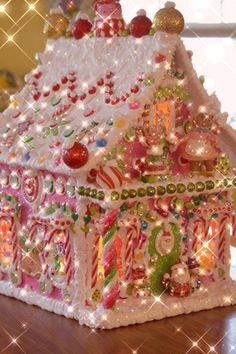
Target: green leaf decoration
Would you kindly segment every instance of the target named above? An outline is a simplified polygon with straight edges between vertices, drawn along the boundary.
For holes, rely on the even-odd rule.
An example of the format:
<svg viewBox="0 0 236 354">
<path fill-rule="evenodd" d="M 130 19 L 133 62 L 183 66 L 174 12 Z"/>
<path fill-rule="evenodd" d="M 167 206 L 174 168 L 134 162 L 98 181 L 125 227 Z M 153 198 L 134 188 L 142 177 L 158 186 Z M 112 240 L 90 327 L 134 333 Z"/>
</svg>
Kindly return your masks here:
<svg viewBox="0 0 236 354">
<path fill-rule="evenodd" d="M 89 209 L 91 217 L 92 216 L 96 215 L 96 207 L 90 207 Z"/>
<path fill-rule="evenodd" d="M 51 215 L 52 214 L 57 210 L 55 208 L 51 206 L 52 207 L 48 207 L 46 210 L 46 215 Z"/>
<path fill-rule="evenodd" d="M 67 215 L 71 215 L 72 212 L 71 208 L 67 205 L 66 204 L 65 211 Z"/>
<path fill-rule="evenodd" d="M 179 228 L 176 224 L 170 222 L 171 229 L 174 236 L 174 245 L 172 250 L 169 255 L 163 256 L 159 255 L 157 251 L 155 246 L 156 238 L 164 226 L 162 225 L 157 227 L 153 229 L 151 235 L 149 239 L 149 248 L 148 246 L 149 255 L 152 257 L 157 255 L 158 259 L 154 265 L 155 269 L 153 273 L 150 276 L 150 286 L 152 294 L 161 294 L 165 289 L 162 283 L 162 280 L 165 273 L 169 273 L 173 265 L 177 263 L 181 253 L 181 236 Z"/>
<path fill-rule="evenodd" d="M 87 216 L 84 216 L 84 221 L 86 225 L 91 221 L 91 217 L 89 215 L 85 215 Z"/>
<path fill-rule="evenodd" d="M 73 212 L 71 216 L 74 222 L 76 222 L 78 220 L 79 216 L 78 214 L 74 213 Z"/>
</svg>

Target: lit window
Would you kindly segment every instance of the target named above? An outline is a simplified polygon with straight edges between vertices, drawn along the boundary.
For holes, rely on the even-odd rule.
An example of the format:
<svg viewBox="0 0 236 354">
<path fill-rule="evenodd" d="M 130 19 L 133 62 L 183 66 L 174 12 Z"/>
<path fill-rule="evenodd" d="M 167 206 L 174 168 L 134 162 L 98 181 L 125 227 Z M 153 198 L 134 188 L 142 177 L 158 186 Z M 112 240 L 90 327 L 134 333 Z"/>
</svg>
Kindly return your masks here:
<svg viewBox="0 0 236 354">
<path fill-rule="evenodd" d="M 219 99 L 222 105 L 222 111 L 227 111 L 231 117 L 236 115 L 235 93 L 236 71 L 236 0 L 175 0 L 176 8 L 182 12 L 185 18 L 186 24 L 186 29 L 183 35 L 186 48 L 194 52 L 193 60 L 194 66 L 199 76 L 201 75 L 205 76 L 205 86 L 210 94 L 216 92 Z M 152 19 L 159 8 L 164 6 L 166 0 L 135 0 L 121 0 L 125 19 L 129 22 L 136 14 L 139 9 L 143 8 L 147 11 L 147 15 Z"/>
</svg>

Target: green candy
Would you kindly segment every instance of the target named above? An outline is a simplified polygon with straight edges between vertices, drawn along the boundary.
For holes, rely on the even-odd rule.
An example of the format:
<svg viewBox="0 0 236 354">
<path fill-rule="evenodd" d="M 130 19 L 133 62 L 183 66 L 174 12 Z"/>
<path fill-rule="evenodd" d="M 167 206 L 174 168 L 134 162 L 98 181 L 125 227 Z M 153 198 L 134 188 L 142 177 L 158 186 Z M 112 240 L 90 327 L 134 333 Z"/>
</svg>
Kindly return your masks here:
<svg viewBox="0 0 236 354">
<path fill-rule="evenodd" d="M 167 187 L 167 193 L 172 194 L 174 194 L 175 193 L 177 189 L 175 185 L 173 184 L 168 184 Z"/>
<path fill-rule="evenodd" d="M 125 139 L 128 141 L 131 141 L 135 139 L 136 135 L 136 134 L 135 130 L 131 130 L 125 135 Z"/>
<path fill-rule="evenodd" d="M 137 208 L 137 214 L 141 217 L 145 215 L 147 211 L 147 205 L 143 203 L 138 203 Z"/>
<path fill-rule="evenodd" d="M 125 164 L 123 160 L 119 160 L 117 161 L 117 165 L 120 169 L 124 169 L 125 168 Z"/>
<path fill-rule="evenodd" d="M 52 127 L 51 132 L 53 136 L 58 136 L 59 132 L 58 128 L 53 128 Z"/>
<path fill-rule="evenodd" d="M 195 206 L 199 206 L 200 204 L 200 198 L 198 197 L 193 197 L 193 201 Z"/>
<path fill-rule="evenodd" d="M 86 225 L 91 221 L 91 217 L 89 215 L 85 215 L 87 216 L 84 216 L 84 221 Z"/>
<path fill-rule="evenodd" d="M 186 191 L 186 186 L 183 184 L 177 184 L 177 192 L 182 194 L 183 193 Z"/>
<path fill-rule="evenodd" d="M 191 202 L 187 202 L 184 204 L 185 208 L 190 209 L 192 209 L 194 206 L 195 205 Z"/>
<path fill-rule="evenodd" d="M 122 200 L 125 200 L 129 198 L 129 191 L 127 190 L 122 190 L 121 197 Z"/>
<path fill-rule="evenodd" d="M 103 200 L 105 199 L 105 193 L 101 191 L 100 190 L 97 194 L 97 199 L 102 201 Z"/>
<path fill-rule="evenodd" d="M 163 186 L 158 186 L 157 189 L 157 194 L 160 196 L 164 195 L 166 192 L 166 188 Z"/>
<path fill-rule="evenodd" d="M 89 192 L 90 197 L 95 198 L 96 198 L 97 194 L 97 190 L 95 189 L 94 189 L 90 191 L 90 194 Z"/>
<path fill-rule="evenodd" d="M 153 184 L 157 182 L 157 176 L 149 176 L 148 179 L 148 183 Z"/>
<path fill-rule="evenodd" d="M 90 194 L 91 188 L 85 188 L 84 193 L 85 196 L 90 196 Z"/>
<path fill-rule="evenodd" d="M 43 127 L 43 137 L 44 139 L 48 137 L 50 134 L 50 128 L 49 127 L 45 127 L 44 129 Z"/>
<path fill-rule="evenodd" d="M 74 130 L 66 130 L 64 133 L 64 137 L 67 138 L 71 136 L 74 132 Z"/>
<path fill-rule="evenodd" d="M 111 200 L 114 201 L 115 201 L 119 200 L 120 194 L 118 192 L 114 191 L 111 193 Z"/>
<path fill-rule="evenodd" d="M 214 189 L 215 185 L 215 183 L 214 182 L 209 180 L 210 181 L 206 181 L 206 188 L 207 190 L 211 190 Z"/>
<path fill-rule="evenodd" d="M 194 182 L 193 184 L 192 182 L 187 185 L 187 189 L 190 193 L 191 192 L 195 191 L 195 187 Z"/>
<path fill-rule="evenodd" d="M 112 126 L 114 124 L 113 119 L 111 116 L 107 121 L 106 123 L 108 126 Z"/>
<path fill-rule="evenodd" d="M 155 192 L 155 188 L 153 187 L 148 187 L 147 190 L 147 196 L 154 196 L 156 191 Z"/>
<path fill-rule="evenodd" d="M 130 199 L 131 198 L 135 198 L 137 195 L 137 191 L 133 189 L 132 188 L 129 192 Z"/>
<path fill-rule="evenodd" d="M 130 33 L 128 29 L 121 31 L 120 35 L 121 37 L 125 37 L 129 36 Z"/>
<path fill-rule="evenodd" d="M 51 102 L 52 106 L 56 106 L 57 105 L 61 102 L 61 98 L 59 97 L 54 96 L 51 100 Z"/>
<path fill-rule="evenodd" d="M 144 197 L 146 194 L 146 190 L 143 188 L 139 188 L 137 192 L 137 195 L 140 197 Z"/>
<path fill-rule="evenodd" d="M 201 192 L 205 190 L 205 184 L 202 182 L 197 182 L 196 185 L 196 190 L 197 192 Z"/>
<path fill-rule="evenodd" d="M 152 86 L 150 85 L 154 84 L 155 81 L 154 78 L 150 77 L 147 77 L 144 81 L 144 85 L 147 86 Z"/>
<path fill-rule="evenodd" d="M 85 194 L 85 188 L 82 186 L 78 188 L 78 194 L 82 196 Z"/>
<path fill-rule="evenodd" d="M 125 203 L 121 205 L 120 210 L 122 212 L 126 211 L 127 209 L 128 211 L 128 205 Z"/>
</svg>

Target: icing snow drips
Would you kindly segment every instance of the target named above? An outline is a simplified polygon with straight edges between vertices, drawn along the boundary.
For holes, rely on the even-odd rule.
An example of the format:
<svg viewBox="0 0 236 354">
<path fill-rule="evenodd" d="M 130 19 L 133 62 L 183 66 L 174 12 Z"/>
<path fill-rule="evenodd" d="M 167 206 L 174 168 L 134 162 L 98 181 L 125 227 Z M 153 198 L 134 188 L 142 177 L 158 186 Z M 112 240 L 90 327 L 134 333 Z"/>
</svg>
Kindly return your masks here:
<svg viewBox="0 0 236 354">
<path fill-rule="evenodd" d="M 100 160 L 103 153 L 119 141 L 124 132 L 134 123 L 146 102 L 154 91 L 155 87 L 159 86 L 165 77 L 167 64 L 171 61 L 179 38 L 175 35 L 168 35 L 161 32 L 153 36 L 146 36 L 141 39 L 116 37 L 110 39 L 96 38 L 92 39 L 84 38 L 80 41 L 62 38 L 56 41 L 49 39 L 44 53 L 38 55 L 40 64 L 34 72 L 26 77 L 27 84 L 23 90 L 15 96 L 15 107 L 5 111 L 0 120 L 0 130 L 3 135 L 0 158 L 1 162 L 22 164 L 41 169 L 46 169 L 68 174 L 78 174 L 67 167 L 61 160 L 61 155 L 66 141 L 76 137 L 88 148 L 90 160 L 83 169 L 88 170 Z M 139 85 L 139 76 L 148 77 L 151 74 L 155 82 L 152 86 Z M 156 52 L 166 56 L 166 60 L 159 64 L 154 63 Z M 104 137 L 106 141 L 106 148 L 97 146 L 96 141 Z M 112 126 L 106 123 L 112 119 Z"/>
</svg>

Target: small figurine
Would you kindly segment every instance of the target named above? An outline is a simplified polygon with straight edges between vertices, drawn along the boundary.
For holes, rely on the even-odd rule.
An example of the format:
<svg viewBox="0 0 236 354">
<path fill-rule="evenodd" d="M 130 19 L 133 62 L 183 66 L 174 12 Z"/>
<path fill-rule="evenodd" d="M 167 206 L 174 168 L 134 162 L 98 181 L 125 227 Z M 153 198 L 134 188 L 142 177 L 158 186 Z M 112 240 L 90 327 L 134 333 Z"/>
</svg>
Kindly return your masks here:
<svg viewBox="0 0 236 354">
<path fill-rule="evenodd" d="M 94 31 L 95 37 L 112 37 L 115 35 L 119 36 L 125 29 L 125 23 L 122 15 L 122 11 L 120 3 L 116 0 L 96 0 L 94 7 L 96 14 L 94 25 Z"/>
<path fill-rule="evenodd" d="M 184 262 L 180 262 L 171 267 L 171 275 L 167 273 L 167 274 L 164 275 L 163 279 L 163 283 L 166 288 L 171 296 L 180 297 L 185 297 L 189 296 L 192 292 L 192 288 L 190 275 L 189 270 L 187 266 Z"/>
<path fill-rule="evenodd" d="M 216 159 L 220 152 L 216 146 L 218 142 L 216 135 L 211 131 L 211 129 L 213 122 L 213 116 L 209 114 L 200 113 L 192 119 L 192 129 L 184 138 L 181 143 L 181 156 L 189 162 L 190 168 L 192 175 L 196 175 L 205 174 L 208 176 L 212 176 L 214 173 Z"/>
</svg>

